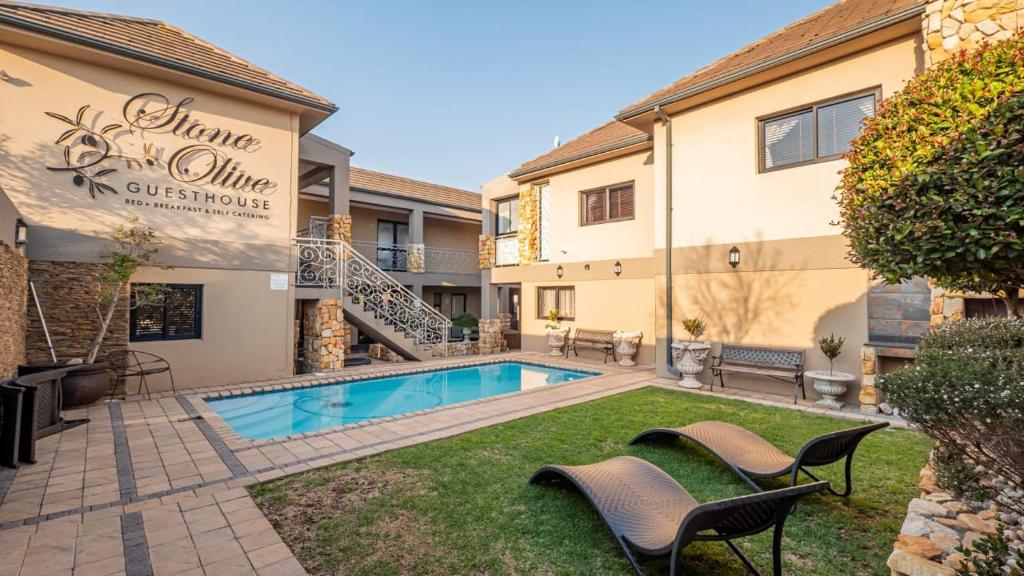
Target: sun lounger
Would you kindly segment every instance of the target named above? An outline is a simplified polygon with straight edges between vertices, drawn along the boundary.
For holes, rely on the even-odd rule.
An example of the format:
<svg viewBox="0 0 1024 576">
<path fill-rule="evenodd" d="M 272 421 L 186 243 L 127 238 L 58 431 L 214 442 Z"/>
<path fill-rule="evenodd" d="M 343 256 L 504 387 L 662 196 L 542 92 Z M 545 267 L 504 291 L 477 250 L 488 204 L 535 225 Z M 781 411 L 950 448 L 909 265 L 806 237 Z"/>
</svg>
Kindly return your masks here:
<svg viewBox="0 0 1024 576">
<path fill-rule="evenodd" d="M 802 497 L 827 488 L 827 481 L 701 504 L 669 475 L 649 462 L 630 456 L 621 456 L 593 464 L 578 466 L 547 466 L 537 471 L 529 481 L 533 484 L 568 481 L 584 494 L 612 532 L 637 574 L 644 575 L 636 554 L 651 556 L 671 555 L 671 576 L 678 574 L 681 551 L 695 541 L 724 541 L 752 573 L 760 575 L 757 569 L 734 543 L 734 539 L 760 533 L 774 527 L 773 552 L 773 575 L 782 575 L 781 548 L 783 526 L 787 517 Z"/>
<path fill-rule="evenodd" d="M 846 488 L 842 494 L 829 487 L 829 493 L 846 498 L 852 491 L 851 465 L 854 453 L 859 443 L 867 434 L 887 426 L 885 422 L 830 433 L 815 438 L 806 443 L 794 459 L 760 436 L 741 427 L 729 423 L 714 421 L 705 421 L 678 428 L 660 428 L 648 430 L 637 435 L 630 443 L 635 444 L 647 441 L 680 438 L 692 440 L 711 452 L 729 467 L 755 490 L 763 490 L 751 479 L 756 478 L 772 478 L 790 474 L 790 484 L 795 487 L 800 470 L 816 481 L 821 480 L 806 468 L 827 465 L 845 458 L 845 472 Z"/>
</svg>

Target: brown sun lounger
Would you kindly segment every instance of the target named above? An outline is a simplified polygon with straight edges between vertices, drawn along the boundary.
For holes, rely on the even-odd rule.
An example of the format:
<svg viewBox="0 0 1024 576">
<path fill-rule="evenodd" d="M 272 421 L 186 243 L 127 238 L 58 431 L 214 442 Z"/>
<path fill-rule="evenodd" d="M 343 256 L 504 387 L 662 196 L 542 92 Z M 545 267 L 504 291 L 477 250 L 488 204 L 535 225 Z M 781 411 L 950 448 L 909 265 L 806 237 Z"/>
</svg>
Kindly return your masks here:
<svg viewBox="0 0 1024 576">
<path fill-rule="evenodd" d="M 699 541 L 724 541 L 753 574 L 762 574 L 733 542 L 734 539 L 760 533 L 774 527 L 773 552 L 773 575 L 782 575 L 781 548 L 783 526 L 787 517 L 802 497 L 827 488 L 828 482 L 820 482 L 702 504 L 696 501 L 676 480 L 650 462 L 629 456 L 620 456 L 593 464 L 578 466 L 547 466 L 537 471 L 529 481 L 533 484 L 568 481 L 584 494 L 612 532 L 637 574 L 644 575 L 637 556 L 671 556 L 670 576 L 678 574 L 681 551 L 691 543 Z"/>
<path fill-rule="evenodd" d="M 762 490 L 752 478 L 773 478 L 790 474 L 790 486 L 795 486 L 801 471 L 817 482 L 821 480 L 806 468 L 827 465 L 845 458 L 845 474 L 846 488 L 842 494 L 829 487 L 828 491 L 836 496 L 847 497 L 852 493 L 851 465 L 854 453 L 861 440 L 869 433 L 888 426 L 885 422 L 843 430 L 819 436 L 807 442 L 794 459 L 757 434 L 736 425 L 717 421 L 703 421 L 679 428 L 656 428 L 638 434 L 630 443 L 637 444 L 645 441 L 681 438 L 692 440 L 708 450 L 733 470 L 739 477 L 756 490 Z"/>
</svg>

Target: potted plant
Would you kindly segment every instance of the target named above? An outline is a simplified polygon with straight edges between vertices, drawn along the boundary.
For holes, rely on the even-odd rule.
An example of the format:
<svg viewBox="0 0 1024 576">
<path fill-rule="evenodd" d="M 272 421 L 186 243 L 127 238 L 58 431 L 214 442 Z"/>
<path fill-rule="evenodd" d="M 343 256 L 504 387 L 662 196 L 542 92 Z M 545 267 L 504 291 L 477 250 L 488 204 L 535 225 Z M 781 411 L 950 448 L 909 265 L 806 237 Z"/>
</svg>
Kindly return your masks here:
<svg viewBox="0 0 1024 576">
<path fill-rule="evenodd" d="M 478 321 L 477 317 L 470 313 L 465 313 L 455 318 L 452 322 L 454 326 L 462 327 L 463 340 L 468 341 L 470 338 L 472 333 L 478 326 Z"/>
<path fill-rule="evenodd" d="M 560 323 L 561 312 L 557 309 L 551 309 L 547 315 L 548 323 L 545 324 L 547 342 L 551 350 L 549 356 L 562 356 L 565 345 L 569 327 L 562 327 Z"/>
<path fill-rule="evenodd" d="M 701 316 L 685 317 L 682 322 L 682 326 L 690 335 L 690 339 L 686 341 L 676 341 L 672 343 L 673 353 L 673 364 L 683 377 L 680 382 L 680 386 L 692 389 L 698 389 L 703 386 L 697 378 L 704 370 L 704 364 L 711 347 L 710 341 L 698 341 L 707 328 L 707 320 Z"/>
<path fill-rule="evenodd" d="M 840 354 L 845 341 L 844 337 L 835 337 L 833 333 L 818 340 L 819 348 L 829 361 L 829 370 L 815 370 L 807 372 L 807 376 L 812 377 L 814 389 L 823 397 L 816 404 L 822 407 L 838 410 L 842 408 L 843 402 L 838 399 L 845 394 L 847 389 L 847 383 L 854 380 L 855 376 L 849 373 L 834 371 L 834 361 Z"/>
<path fill-rule="evenodd" d="M 19 367 L 19 373 L 29 373 L 74 365 L 78 365 L 62 378 L 62 406 L 66 408 L 91 404 L 103 398 L 109 390 L 110 384 L 109 362 L 97 359 L 100 349 L 116 313 L 128 291 L 130 279 L 140 267 L 150 265 L 156 257 L 159 241 L 154 230 L 139 224 L 137 217 L 132 217 L 123 225 L 116 226 L 111 235 L 112 247 L 100 253 L 100 262 L 105 270 L 98 287 L 95 309 L 98 320 L 98 326 L 85 358 L 50 364 L 25 366 Z M 132 308 L 162 299 L 166 291 L 166 286 L 151 284 L 143 288 L 137 287 L 129 305 Z"/>
</svg>

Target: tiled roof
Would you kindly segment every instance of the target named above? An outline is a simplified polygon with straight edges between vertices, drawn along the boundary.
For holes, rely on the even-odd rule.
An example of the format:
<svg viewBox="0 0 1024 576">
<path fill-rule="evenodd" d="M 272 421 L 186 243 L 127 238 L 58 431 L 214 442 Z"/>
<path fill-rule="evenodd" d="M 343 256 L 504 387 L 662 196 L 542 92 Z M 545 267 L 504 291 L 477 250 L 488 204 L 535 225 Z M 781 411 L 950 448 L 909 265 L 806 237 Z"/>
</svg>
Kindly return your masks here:
<svg viewBox="0 0 1024 576">
<path fill-rule="evenodd" d="M 332 112 L 336 109 L 332 103 L 320 96 L 252 64 L 174 26 L 155 20 L 0 0 L 0 23 L 147 62 Z"/>
<path fill-rule="evenodd" d="M 351 166 L 350 173 L 350 188 L 368 192 L 413 199 L 439 205 L 478 211 L 482 210 L 482 195 L 473 192 L 392 175 Z"/>
<path fill-rule="evenodd" d="M 613 120 L 584 134 L 564 144 L 557 148 L 523 164 L 509 175 L 514 177 L 595 155 L 602 152 L 645 142 L 651 140 L 650 135 L 617 120 Z"/>
<path fill-rule="evenodd" d="M 901 21 L 916 15 L 924 4 L 924 0 L 842 0 L 791 24 L 737 51 L 732 53 L 654 93 L 622 110 L 619 117 L 625 118 L 684 91 L 724 80 L 730 76 L 756 65 L 768 63 L 791 54 L 799 54 L 801 50 L 813 49 L 817 44 L 833 39 L 841 39 L 850 34 L 879 25 Z"/>
</svg>

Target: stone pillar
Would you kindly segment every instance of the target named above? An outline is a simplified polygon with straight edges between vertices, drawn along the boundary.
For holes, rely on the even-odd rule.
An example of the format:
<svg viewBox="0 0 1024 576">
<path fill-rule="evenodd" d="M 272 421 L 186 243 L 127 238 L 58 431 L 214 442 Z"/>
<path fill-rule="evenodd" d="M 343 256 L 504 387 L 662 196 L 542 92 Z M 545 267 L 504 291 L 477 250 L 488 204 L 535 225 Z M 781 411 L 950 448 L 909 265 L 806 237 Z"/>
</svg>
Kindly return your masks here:
<svg viewBox="0 0 1024 576">
<path fill-rule="evenodd" d="M 489 234 L 479 235 L 479 266 L 480 270 L 485 270 L 494 268 L 496 260 L 496 245 L 494 236 Z"/>
<path fill-rule="evenodd" d="M 305 372 L 331 371 L 343 369 L 348 346 L 342 305 L 340 299 L 331 298 L 312 301 L 303 301 L 303 317 L 305 337 L 304 342 Z"/>
<path fill-rule="evenodd" d="M 931 0 L 925 7 L 922 26 L 926 46 L 925 57 L 926 66 L 930 66 L 943 60 L 961 50 L 974 48 L 983 41 L 995 42 L 1009 38 L 1024 27 L 1024 0 Z"/>
<path fill-rule="evenodd" d="M 331 215 L 327 233 L 327 239 L 334 240 L 342 240 L 349 244 L 352 239 L 352 219 L 350 214 Z"/>
<path fill-rule="evenodd" d="M 965 295 L 942 288 L 930 283 L 932 299 L 930 315 L 930 326 L 934 327 L 946 323 L 960 320 L 964 317 L 965 303 Z"/>
<path fill-rule="evenodd" d="M 425 246 L 421 243 L 411 243 L 407 245 L 407 271 L 411 273 L 421 273 L 425 272 Z"/>
<path fill-rule="evenodd" d="M 877 353 L 874 347 L 864 346 L 861 349 L 861 359 L 862 381 L 859 395 L 860 411 L 864 413 L 876 413 L 878 410 L 878 398 L 877 394 L 876 381 L 878 370 L 878 364 Z"/>
<path fill-rule="evenodd" d="M 28 306 L 27 284 L 28 270 L 27 262 L 24 256 L 4 242 L 0 242 L 0 327 L 0 380 L 15 376 L 17 366 L 25 361 L 26 309 L 31 313 L 35 312 L 34 305 Z"/>
<path fill-rule="evenodd" d="M 479 354 L 486 355 L 500 353 L 502 350 L 502 334 L 501 327 L 502 321 L 499 319 L 480 319 L 478 325 L 480 331 L 479 346 Z"/>
<path fill-rule="evenodd" d="M 538 189 L 532 185 L 521 190 L 519 196 L 519 221 L 517 234 L 519 254 L 519 265 L 526 265 L 537 261 L 539 257 L 540 240 L 539 225 L 539 196 Z"/>
</svg>

